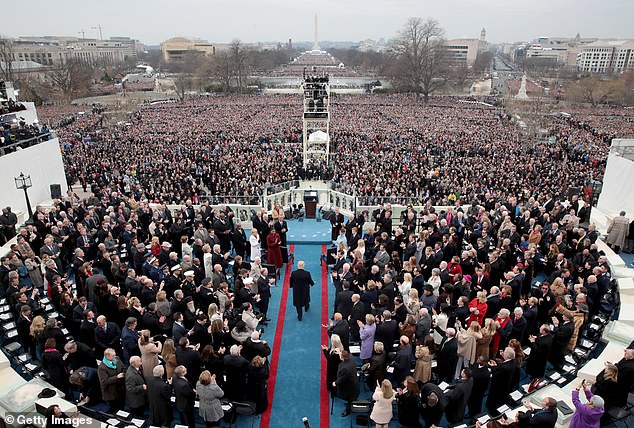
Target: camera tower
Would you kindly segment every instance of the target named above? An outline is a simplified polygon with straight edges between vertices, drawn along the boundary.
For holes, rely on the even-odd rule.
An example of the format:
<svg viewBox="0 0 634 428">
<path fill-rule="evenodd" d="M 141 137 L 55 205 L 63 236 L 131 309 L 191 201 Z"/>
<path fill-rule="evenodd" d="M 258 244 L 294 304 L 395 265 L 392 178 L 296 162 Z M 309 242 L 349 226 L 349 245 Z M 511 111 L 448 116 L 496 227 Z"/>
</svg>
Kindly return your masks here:
<svg viewBox="0 0 634 428">
<path fill-rule="evenodd" d="M 304 95 L 303 112 L 303 164 L 305 168 L 310 163 L 315 161 L 328 163 L 330 141 L 329 136 L 329 124 L 330 120 L 329 111 L 330 90 L 328 74 L 318 74 L 314 68 L 312 73 L 308 73 L 304 69 L 304 76 L 303 91 Z"/>
</svg>

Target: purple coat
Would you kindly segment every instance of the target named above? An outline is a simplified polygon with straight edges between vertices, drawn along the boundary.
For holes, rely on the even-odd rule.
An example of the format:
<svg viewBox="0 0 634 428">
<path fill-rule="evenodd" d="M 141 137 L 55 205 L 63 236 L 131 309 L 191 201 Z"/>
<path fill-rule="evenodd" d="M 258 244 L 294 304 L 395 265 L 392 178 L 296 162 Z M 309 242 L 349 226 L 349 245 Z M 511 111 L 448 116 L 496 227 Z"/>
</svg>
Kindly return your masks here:
<svg viewBox="0 0 634 428">
<path fill-rule="evenodd" d="M 572 400 L 576 410 L 572 417 L 569 428 L 600 428 L 600 419 L 604 412 L 604 409 L 594 408 L 589 407 L 587 404 L 583 404 L 579 399 L 579 391 L 575 389 L 572 392 Z M 588 401 L 590 400 L 593 395 L 590 390 L 585 390 L 585 394 Z"/>
<path fill-rule="evenodd" d="M 360 356 L 361 360 L 369 359 L 372 357 L 373 353 L 374 338 L 376 329 L 376 324 L 365 324 L 360 330 L 361 345 L 360 350 Z"/>
</svg>

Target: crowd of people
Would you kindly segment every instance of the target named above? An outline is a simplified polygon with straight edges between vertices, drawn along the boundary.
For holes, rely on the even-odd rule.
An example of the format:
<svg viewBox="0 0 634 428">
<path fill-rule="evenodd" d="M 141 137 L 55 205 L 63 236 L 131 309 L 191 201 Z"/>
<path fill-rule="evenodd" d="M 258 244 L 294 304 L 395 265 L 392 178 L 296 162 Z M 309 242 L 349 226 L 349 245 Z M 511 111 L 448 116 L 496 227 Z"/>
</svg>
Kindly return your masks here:
<svg viewBox="0 0 634 428">
<path fill-rule="evenodd" d="M 631 131 L 630 116 L 592 116 L 590 124 L 584 119 L 569 120 L 563 117 L 551 117 L 549 126 L 553 139 L 529 143 L 513 119 L 500 109 L 480 104 L 459 103 L 457 99 L 432 99 L 427 106 L 414 96 L 334 96 L 330 102 L 332 147 L 330 162 L 307 171 L 302 169 L 302 98 L 295 95 L 248 96 L 229 95 L 198 98 L 179 103 L 144 105 L 127 122 L 103 125 L 100 115 L 89 114 L 59 130 L 66 169 L 72 172 L 70 181 L 81 179 L 96 192 L 107 185 L 128 195 L 164 203 L 181 203 L 188 199 L 218 198 L 218 202 L 256 202 L 266 185 L 315 176 L 331 178 L 339 190 L 359 196 L 361 205 L 372 205 L 382 200 L 386 202 L 442 205 L 458 197 L 467 202 L 490 193 L 501 198 L 516 196 L 537 197 L 567 187 L 587 187 L 592 179 L 601 181 L 609 147 L 605 136 L 627 136 Z M 170 182 L 162 181 L 163 176 L 171 176 Z M 609 131 L 600 131 L 605 122 Z"/>
<path fill-rule="evenodd" d="M 216 210 L 205 204 L 197 213 L 189 203 L 180 212 L 172 213 L 163 206 L 153 209 L 115 192 L 98 200 L 93 197 L 80 202 L 71 191 L 47 211 L 38 206 L 29 222 L 17 230 L 17 240 L 0 262 L 0 295 L 6 299 L 14 314 L 20 343 L 45 372 L 49 382 L 70 398 L 94 406 L 104 402 L 106 411 L 113 413 L 126 409 L 135 417 L 149 416 L 154 426 L 170 426 L 172 415 L 170 397 L 174 394 L 181 424 L 195 427 L 195 399 L 200 401 L 198 413 L 207 426 L 216 426 L 224 416 L 220 399 L 235 402 L 251 401 L 256 412 L 261 413 L 268 408 L 267 387 L 271 348 L 260 336 L 268 322 L 267 311 L 276 271 L 270 272 L 256 253 L 260 251 L 275 270 L 283 265 L 280 246 L 285 241 L 287 227 L 283 216 L 258 213 L 259 221 L 253 221 L 262 233 L 254 232 L 248 241 L 232 210 L 222 205 Z M 16 235 L 16 223 L 6 208 L 3 212 L 3 233 Z M 57 317 L 45 312 L 44 297 L 49 299 Z M 255 256 L 248 262 L 248 254 Z"/>
<path fill-rule="evenodd" d="M 30 223 L 21 227 L 9 254 L 0 260 L 1 291 L 16 315 L 20 344 L 41 364 L 51 383 L 68 395 L 94 404 L 105 400 L 110 412 L 126 409 L 136 416 L 148 415 L 156 426 L 168 426 L 172 418 L 168 401 L 173 393 L 182 424 L 195 426 L 194 399 L 200 399 L 199 416 L 211 427 L 224 416 L 219 398 L 235 401 L 250 400 L 260 414 L 267 408 L 268 344 L 261 339 L 261 327 L 267 325 L 271 283 L 277 272 L 268 272 L 262 259 L 280 269 L 283 263 L 279 247 L 285 244 L 287 227 L 282 210 L 260 211 L 252 218 L 254 228 L 248 241 L 231 208 L 221 204 L 216 210 L 205 202 L 197 213 L 189 201 L 175 212 L 115 192 L 81 201 L 70 191 L 50 209 L 37 208 Z M 364 380 L 374 391 L 373 421 L 382 426 L 392 418 L 390 402 L 397 399 L 399 423 L 407 427 L 462 421 L 485 410 L 495 415 L 525 374 L 530 378 L 529 391 L 539 387 L 550 367 L 560 370 L 588 323 L 609 303 L 602 297 L 611 290 L 609 267 L 595 245 L 599 234 L 592 225 L 582 229 L 575 213 L 581 202 L 576 198 L 566 203 L 551 198 L 544 204 L 511 198 L 494 204 L 438 213 L 430 209 L 416 222 L 410 208 L 402 226 L 393 227 L 390 204 L 378 206 L 367 220 L 362 214 L 345 219 L 336 211 L 332 220 L 337 251 L 330 267 L 335 292 L 333 320 L 325 327 L 331 335 L 330 347 L 324 347 L 329 390 L 349 405 L 360 395 L 355 361 L 349 346 L 359 343 Z M 634 350 L 628 349 L 622 361 L 608 364 L 594 386 L 594 410 L 585 412 L 584 418 L 602 417 L 604 409 L 622 405 L 633 382 Z M 299 267 L 290 278 L 299 320 L 309 305 L 310 274 Z M 547 421 L 535 426 L 551 426 L 557 415 L 551 400 L 540 410 L 521 417 Z M 47 317 L 40 300 L 47 295 L 60 317 Z M 62 333 L 60 322 L 71 332 L 72 340 Z M 546 280 L 534 283 L 539 274 Z"/>
<path fill-rule="evenodd" d="M 547 374 L 561 370 L 595 316 L 610 311 L 611 275 L 605 256 L 597 251 L 598 232 L 592 224 L 583 229 L 574 214 L 579 199 L 568 200 L 566 209 L 557 199 L 538 205 L 533 199 L 518 201 L 510 197 L 487 209 L 477 206 L 467 211 L 450 209 L 446 212 L 426 211 L 421 224 L 407 221 L 393 229 L 389 205 L 380 205 L 372 214 L 373 228 L 365 219 L 352 216 L 346 222 L 336 211 L 331 220 L 337 253 L 328 263 L 336 293 L 332 320 L 326 327 L 331 337 L 330 347 L 322 347 L 328 368 L 329 391 L 347 403 L 343 415 L 349 414 L 351 403 L 358 399 L 360 390 L 350 346 L 358 344 L 365 383 L 375 391 L 373 401 L 385 411 L 372 420 L 382 427 L 394 416 L 386 401 L 397 400 L 399 425 L 407 427 L 440 426 L 441 421 L 451 424 L 472 422 L 483 412 L 496 416 L 502 405 L 513 405 L 508 396 L 526 382 L 528 393 L 548 383 Z M 634 378 L 634 341 L 619 362 L 606 362 L 606 369 L 593 381 L 579 386 L 571 398 L 577 410 L 570 426 L 593 427 L 608 419 L 607 409 L 625 406 Z M 557 420 L 557 400 L 547 397 L 539 410 L 526 403 L 528 411 L 520 414 L 517 421 L 499 419 L 489 423 L 489 427 L 511 424 L 515 426 L 554 427 Z M 621 245 L 630 221 L 616 219 L 607 238 L 611 245 Z M 590 404 L 580 402 L 578 390 L 583 389 Z M 411 208 L 404 218 L 416 218 Z"/>
</svg>

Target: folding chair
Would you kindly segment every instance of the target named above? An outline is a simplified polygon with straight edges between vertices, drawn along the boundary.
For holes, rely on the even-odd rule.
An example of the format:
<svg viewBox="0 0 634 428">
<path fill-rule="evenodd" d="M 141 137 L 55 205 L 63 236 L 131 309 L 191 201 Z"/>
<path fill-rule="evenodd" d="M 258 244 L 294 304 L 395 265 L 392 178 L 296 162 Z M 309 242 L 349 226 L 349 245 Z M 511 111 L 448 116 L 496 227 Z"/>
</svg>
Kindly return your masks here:
<svg viewBox="0 0 634 428">
<path fill-rule="evenodd" d="M 234 421 L 237 428 L 237 421 L 236 415 L 251 416 L 252 418 L 252 423 L 251 428 L 253 428 L 256 415 L 256 405 L 254 402 L 245 402 L 231 402 L 234 412 L 234 417 L 230 426 L 233 426 Z"/>
<path fill-rule="evenodd" d="M 353 418 L 357 417 L 357 420 L 355 421 L 355 425 L 358 425 L 358 421 L 360 417 L 365 417 L 366 427 L 370 427 L 370 415 L 372 408 L 372 402 L 365 400 L 359 400 L 351 402 L 350 415 L 350 427 L 353 428 Z"/>
</svg>

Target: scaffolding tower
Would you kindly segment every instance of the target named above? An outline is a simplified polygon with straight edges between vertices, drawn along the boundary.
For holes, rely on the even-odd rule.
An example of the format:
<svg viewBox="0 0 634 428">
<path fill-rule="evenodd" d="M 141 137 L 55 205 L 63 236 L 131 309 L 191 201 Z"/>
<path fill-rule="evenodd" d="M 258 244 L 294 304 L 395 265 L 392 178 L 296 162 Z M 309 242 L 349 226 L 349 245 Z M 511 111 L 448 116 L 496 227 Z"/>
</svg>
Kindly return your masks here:
<svg viewBox="0 0 634 428">
<path fill-rule="evenodd" d="M 307 73 L 304 69 L 304 81 L 303 85 L 304 101 L 303 105 L 304 109 L 303 118 L 303 163 L 304 167 L 313 162 L 324 162 L 328 164 L 329 153 L 330 149 L 329 126 L 330 119 L 329 114 L 329 105 L 330 95 L 329 78 L 327 74 L 318 75 L 313 69 L 313 74 Z"/>
</svg>

